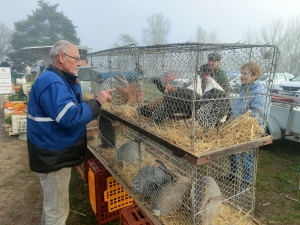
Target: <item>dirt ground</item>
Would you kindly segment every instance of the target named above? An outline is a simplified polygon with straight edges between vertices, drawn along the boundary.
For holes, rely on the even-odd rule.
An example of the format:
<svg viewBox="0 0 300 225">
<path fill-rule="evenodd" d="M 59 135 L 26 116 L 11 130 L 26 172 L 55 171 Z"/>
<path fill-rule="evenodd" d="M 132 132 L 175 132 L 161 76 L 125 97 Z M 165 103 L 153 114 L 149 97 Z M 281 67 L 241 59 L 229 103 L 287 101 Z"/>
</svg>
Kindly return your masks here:
<svg viewBox="0 0 300 225">
<path fill-rule="evenodd" d="M 0 156 L 1 160 L 0 173 L 0 225 L 31 225 L 40 224 L 41 213 L 42 209 L 42 191 L 38 180 L 35 174 L 29 170 L 27 148 L 27 142 L 18 139 L 18 135 L 9 136 L 2 125 L 4 120 L 3 109 L 4 95 L 0 95 L 0 125 L 1 123 L 0 131 Z"/>
</svg>

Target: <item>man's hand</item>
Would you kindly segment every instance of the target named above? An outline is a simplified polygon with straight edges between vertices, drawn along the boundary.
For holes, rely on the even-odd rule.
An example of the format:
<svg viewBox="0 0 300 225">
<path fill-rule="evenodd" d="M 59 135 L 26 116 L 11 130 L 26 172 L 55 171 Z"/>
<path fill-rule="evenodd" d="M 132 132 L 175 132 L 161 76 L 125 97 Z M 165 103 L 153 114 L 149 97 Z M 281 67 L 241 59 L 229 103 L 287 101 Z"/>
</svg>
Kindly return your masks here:
<svg viewBox="0 0 300 225">
<path fill-rule="evenodd" d="M 105 90 L 99 92 L 96 98 L 96 100 L 97 100 L 102 104 L 100 105 L 104 105 L 106 101 L 110 102 L 112 99 L 112 92 L 116 90 L 115 88 L 111 89 Z"/>
</svg>

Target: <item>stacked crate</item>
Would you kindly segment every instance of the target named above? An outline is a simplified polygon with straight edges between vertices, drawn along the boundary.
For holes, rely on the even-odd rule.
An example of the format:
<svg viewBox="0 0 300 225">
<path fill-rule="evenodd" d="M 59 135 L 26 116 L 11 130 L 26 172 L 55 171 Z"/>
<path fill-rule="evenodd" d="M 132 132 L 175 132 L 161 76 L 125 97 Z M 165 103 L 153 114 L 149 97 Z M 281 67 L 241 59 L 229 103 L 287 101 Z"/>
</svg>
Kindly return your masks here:
<svg viewBox="0 0 300 225">
<path fill-rule="evenodd" d="M 107 189 L 104 193 L 104 199 L 108 204 L 108 210 L 109 212 L 113 212 L 115 211 L 131 205 L 133 204 L 133 200 L 120 184 L 119 184 L 113 176 L 107 178 Z"/>
<path fill-rule="evenodd" d="M 121 210 L 120 217 L 120 225 L 154 225 L 144 212 L 140 209 L 138 205 L 134 204 L 134 205 L 127 207 Z"/>
<path fill-rule="evenodd" d="M 101 225 L 113 220 L 119 218 L 121 209 L 132 204 L 133 201 L 123 188 L 115 181 L 111 175 L 100 162 L 97 158 L 92 159 L 88 160 L 88 178 L 89 190 L 90 202 L 92 210 L 97 219 L 99 225 Z M 122 199 L 119 193 L 112 193 L 108 187 L 110 183 L 115 183 L 114 187 L 118 187 L 118 191 L 122 193 Z M 119 200 L 117 202 L 113 201 L 115 199 Z"/>
</svg>

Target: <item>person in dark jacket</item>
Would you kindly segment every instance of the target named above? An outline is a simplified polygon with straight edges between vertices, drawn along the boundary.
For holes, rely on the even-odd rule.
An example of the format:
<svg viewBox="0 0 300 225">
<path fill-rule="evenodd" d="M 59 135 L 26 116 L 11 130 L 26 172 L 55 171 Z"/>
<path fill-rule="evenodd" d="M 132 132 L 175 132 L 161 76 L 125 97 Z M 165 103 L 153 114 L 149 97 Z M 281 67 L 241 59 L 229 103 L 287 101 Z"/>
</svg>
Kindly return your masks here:
<svg viewBox="0 0 300 225">
<path fill-rule="evenodd" d="M 99 115 L 101 106 L 107 101 L 112 100 L 112 93 L 114 89 L 100 91 L 95 99 L 91 99 L 87 101 L 83 101 L 80 85 L 77 80 L 76 72 L 81 65 L 79 52 L 76 46 L 67 41 L 61 40 L 55 44 L 50 51 L 50 55 L 52 62 L 49 66 L 35 81 L 31 88 L 28 105 L 27 128 L 27 139 L 30 169 L 38 175 L 44 194 L 42 221 L 41 225 L 64 225 L 69 213 L 69 185 L 71 174 L 71 168 L 82 164 L 87 146 L 86 135 L 86 125 Z"/>
<path fill-rule="evenodd" d="M 10 59 L 7 58 L 5 61 L 0 64 L 0 67 L 10 67 Z"/>
<path fill-rule="evenodd" d="M 228 78 L 228 77 L 224 71 L 220 68 L 221 60 L 221 54 L 217 52 L 212 52 L 208 54 L 207 58 L 208 60 L 206 64 L 202 65 L 198 71 L 198 75 L 199 75 L 202 81 L 202 89 L 204 93 L 205 87 L 205 79 L 203 79 L 205 75 L 206 76 L 208 75 L 211 77 L 221 86 L 226 93 L 229 93 L 230 91 L 230 84 Z"/>
</svg>

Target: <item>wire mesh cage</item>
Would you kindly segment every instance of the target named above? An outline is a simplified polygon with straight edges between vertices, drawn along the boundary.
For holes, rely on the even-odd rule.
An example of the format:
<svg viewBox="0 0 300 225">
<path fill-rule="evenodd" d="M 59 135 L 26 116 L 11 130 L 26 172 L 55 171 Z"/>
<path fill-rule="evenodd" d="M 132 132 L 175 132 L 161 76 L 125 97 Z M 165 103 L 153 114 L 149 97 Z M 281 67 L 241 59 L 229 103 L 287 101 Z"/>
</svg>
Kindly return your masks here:
<svg viewBox="0 0 300 225">
<path fill-rule="evenodd" d="M 94 135 L 94 139 L 88 142 L 89 146 L 105 159 L 117 176 L 123 180 L 128 188 L 134 193 L 134 197 L 139 199 L 158 219 L 161 224 L 168 225 L 179 224 L 183 225 L 194 224 L 252 224 L 254 214 L 256 165 L 257 161 L 257 148 L 249 150 L 244 150 L 236 154 L 223 156 L 222 154 L 203 164 L 196 165 L 184 157 L 179 157 L 173 154 L 173 151 L 132 129 L 127 127 L 120 123 L 111 121 L 115 128 L 116 141 L 115 147 L 105 148 L 101 147 L 101 136 Z M 225 177 L 230 173 L 231 162 L 230 157 L 236 157 L 235 171 L 231 173 L 236 175 Z M 247 157 L 251 158 L 251 167 L 245 161 Z"/>
<path fill-rule="evenodd" d="M 90 139 L 88 144 L 107 160 L 114 171 L 141 200 L 146 202 L 147 206 L 157 217 L 162 224 L 220 224 L 225 222 L 237 224 L 246 224 L 253 219 L 254 209 L 254 191 L 256 172 L 257 150 L 269 137 L 265 135 L 265 128 L 270 101 L 270 91 L 257 80 L 262 73 L 274 73 L 279 50 L 274 45 L 211 44 L 187 43 L 140 47 L 122 47 L 88 54 L 87 59 L 92 68 L 91 79 L 91 95 L 95 96 L 100 90 L 115 88 L 112 101 L 101 107 L 101 114 L 97 121 L 99 132 Z"/>
<path fill-rule="evenodd" d="M 275 68 L 278 53 L 276 47 L 271 45 L 260 46 L 232 44 L 223 45 L 219 44 L 214 45 L 198 44 L 177 44 L 171 45 L 140 47 L 127 47 L 108 50 L 90 54 L 87 58 L 90 64 L 95 70 L 91 79 L 91 91 L 94 96 L 101 90 L 111 88 L 117 88 L 113 95 L 113 101 L 103 107 L 107 111 L 124 119 L 172 143 L 187 151 L 194 153 L 202 153 L 213 148 L 240 143 L 260 137 L 264 134 L 263 128 L 266 121 L 270 98 L 270 94 L 262 84 L 252 92 L 250 85 L 243 85 L 239 82 L 230 84 L 232 70 L 238 73 L 243 65 L 252 66 L 250 62 L 258 63 L 260 73 L 272 73 Z M 260 114 L 256 120 L 246 114 L 251 108 L 250 103 L 257 100 L 266 103 L 258 110 L 251 112 L 253 116 Z M 238 93 L 243 90 L 244 95 L 240 97 Z M 247 127 L 254 127 L 251 129 L 244 129 L 245 122 Z M 233 111 L 238 103 L 238 111 Z M 237 130 L 240 134 L 232 136 Z M 236 124 L 232 130 L 232 121 Z M 238 76 L 236 80 L 240 80 Z"/>
</svg>

